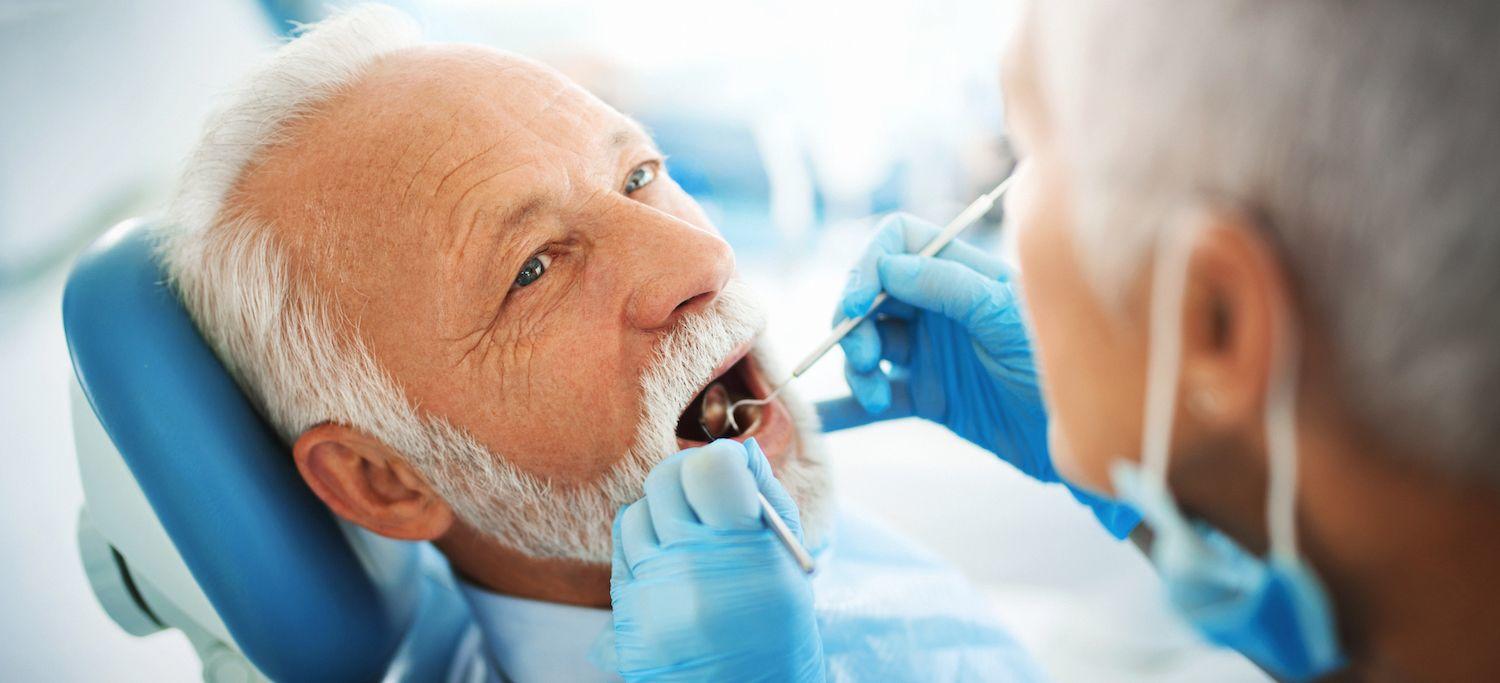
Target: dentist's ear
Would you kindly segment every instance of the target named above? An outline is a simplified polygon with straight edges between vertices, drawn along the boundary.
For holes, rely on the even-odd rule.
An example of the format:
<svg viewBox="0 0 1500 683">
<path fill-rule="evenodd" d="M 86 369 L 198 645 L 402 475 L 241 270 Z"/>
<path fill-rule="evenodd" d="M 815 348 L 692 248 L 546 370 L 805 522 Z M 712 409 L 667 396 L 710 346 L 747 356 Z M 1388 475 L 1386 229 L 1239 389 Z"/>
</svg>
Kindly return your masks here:
<svg viewBox="0 0 1500 683">
<path fill-rule="evenodd" d="M 1266 546 L 1265 512 L 1268 469 L 1265 444 L 1265 410 L 1278 337 L 1290 323 L 1282 312 L 1295 310 L 1288 278 L 1272 245 L 1258 225 L 1240 212 L 1207 210 L 1197 215 L 1198 227 L 1190 238 L 1181 334 L 1181 369 L 1170 481 L 1182 505 L 1258 552 Z"/>
<path fill-rule="evenodd" d="M 1263 411 L 1280 326 L 1288 324 L 1277 312 L 1295 310 L 1288 281 L 1270 242 L 1249 218 L 1237 212 L 1206 210 L 1198 215 L 1200 229 L 1195 231 L 1190 251 L 1182 333 L 1183 350 L 1180 395 L 1188 419 L 1207 432 L 1259 434 L 1263 431 Z"/>
<path fill-rule="evenodd" d="M 390 447 L 357 429 L 337 424 L 325 423 L 310 428 L 299 437 L 293 447 L 293 456 L 301 476 L 315 494 L 338 516 L 383 536 L 401 540 L 433 540 L 447 532 L 455 520 L 452 510 L 405 460 Z"/>
</svg>

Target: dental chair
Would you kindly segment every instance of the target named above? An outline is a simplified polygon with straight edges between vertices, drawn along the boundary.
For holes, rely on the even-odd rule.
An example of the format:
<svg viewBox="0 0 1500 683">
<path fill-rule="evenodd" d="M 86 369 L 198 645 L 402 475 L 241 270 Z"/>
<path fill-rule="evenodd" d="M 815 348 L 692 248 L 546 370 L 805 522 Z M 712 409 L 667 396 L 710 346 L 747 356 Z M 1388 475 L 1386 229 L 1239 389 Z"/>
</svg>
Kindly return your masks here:
<svg viewBox="0 0 1500 683">
<path fill-rule="evenodd" d="M 200 656 L 206 681 L 418 681 L 479 680 L 484 674 L 478 633 L 444 559 L 430 545 L 391 541 L 338 522 L 304 485 L 286 447 L 266 425 L 207 346 L 156 266 L 145 220 L 133 220 L 115 227 L 91 246 L 74 265 L 63 296 L 63 322 L 75 373 L 72 414 L 85 501 L 78 520 L 78 546 L 93 590 L 107 614 L 128 633 L 140 636 L 171 628 L 182 631 Z"/>
</svg>

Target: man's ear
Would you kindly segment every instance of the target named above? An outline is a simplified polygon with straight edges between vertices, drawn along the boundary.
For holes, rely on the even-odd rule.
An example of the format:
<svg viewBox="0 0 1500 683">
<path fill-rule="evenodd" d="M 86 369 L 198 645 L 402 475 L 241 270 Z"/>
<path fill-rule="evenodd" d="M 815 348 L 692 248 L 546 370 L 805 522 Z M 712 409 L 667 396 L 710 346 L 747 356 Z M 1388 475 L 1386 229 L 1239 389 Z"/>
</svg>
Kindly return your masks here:
<svg viewBox="0 0 1500 683">
<path fill-rule="evenodd" d="M 406 462 L 390 447 L 356 429 L 337 424 L 325 423 L 310 428 L 299 437 L 293 447 L 294 460 L 302 477 L 317 496 L 338 516 L 383 536 L 403 540 L 432 540 L 446 533 L 455 521 L 452 510 Z"/>
<path fill-rule="evenodd" d="M 1258 435 L 1278 336 L 1290 322 L 1282 312 L 1293 310 L 1289 284 L 1272 247 L 1254 223 L 1237 212 L 1204 213 L 1191 248 L 1184 311 L 1181 401 L 1194 423 L 1209 431 L 1239 431 L 1246 428 Z"/>
</svg>

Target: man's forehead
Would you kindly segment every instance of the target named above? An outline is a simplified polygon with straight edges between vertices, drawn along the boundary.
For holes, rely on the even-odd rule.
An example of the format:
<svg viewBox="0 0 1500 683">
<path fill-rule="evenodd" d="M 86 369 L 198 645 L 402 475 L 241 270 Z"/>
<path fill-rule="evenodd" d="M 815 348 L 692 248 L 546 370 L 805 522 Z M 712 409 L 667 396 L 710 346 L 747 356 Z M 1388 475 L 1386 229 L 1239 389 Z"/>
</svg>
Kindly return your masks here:
<svg viewBox="0 0 1500 683">
<path fill-rule="evenodd" d="M 640 127 L 555 71 L 523 57 L 473 46 L 422 46 L 396 52 L 378 61 L 359 79 L 295 126 L 240 183 L 260 210 L 288 219 L 281 224 L 300 234 L 311 213 L 351 218 L 344 225 L 372 225 L 371 216 L 405 215 L 430 208 L 449 213 L 449 198 L 439 201 L 438 192 L 459 192 L 508 167 L 529 164 L 558 167 L 593 160 L 601 164 L 616 155 L 618 147 L 650 142 Z M 291 242 L 302 242 L 311 235 L 291 234 Z M 324 237 L 338 239 L 337 235 L 321 231 Z"/>
<path fill-rule="evenodd" d="M 458 171 L 475 171 L 474 167 L 531 164 L 554 165 L 611 159 L 617 147 L 634 143 L 651 144 L 640 126 L 551 68 L 523 57 L 477 46 L 441 45 L 408 48 L 381 59 L 347 91 L 327 104 L 321 131 L 305 131 L 306 151 L 345 167 L 328 171 L 346 173 L 355 168 L 379 171 L 368 180 L 385 182 L 383 187 L 349 185 L 365 193 L 394 192 L 403 203 L 433 194 Z"/>
<path fill-rule="evenodd" d="M 527 131 L 543 137 L 575 138 L 553 142 L 603 143 L 595 138 L 611 135 L 620 129 L 636 128 L 631 121 L 555 70 L 524 57 L 477 46 L 425 46 L 397 52 L 378 62 L 356 87 L 356 93 L 372 102 L 348 113 L 360 117 L 364 110 L 388 110 L 398 114 L 391 123 L 398 128 L 384 132 L 398 135 L 415 133 L 424 128 L 450 128 L 471 137 L 490 130 L 497 135 Z M 492 145 L 495 140 L 472 140 L 475 145 Z M 467 140 L 462 138 L 448 141 L 461 147 Z"/>
</svg>

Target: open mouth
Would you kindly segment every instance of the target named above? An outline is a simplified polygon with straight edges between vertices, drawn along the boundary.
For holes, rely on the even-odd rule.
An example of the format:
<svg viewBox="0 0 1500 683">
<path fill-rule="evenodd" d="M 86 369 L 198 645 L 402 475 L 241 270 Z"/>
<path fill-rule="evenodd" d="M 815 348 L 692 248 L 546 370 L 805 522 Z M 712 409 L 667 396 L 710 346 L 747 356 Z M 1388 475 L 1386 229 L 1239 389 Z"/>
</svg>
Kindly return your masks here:
<svg viewBox="0 0 1500 683">
<path fill-rule="evenodd" d="M 699 445 L 718 438 L 747 439 L 760 431 L 771 405 L 736 405 L 740 400 L 765 398 L 767 388 L 757 365 L 746 347 L 727 361 L 727 366 L 717 373 L 686 406 L 677 423 L 676 432 L 680 445 L 690 446 Z"/>
</svg>

